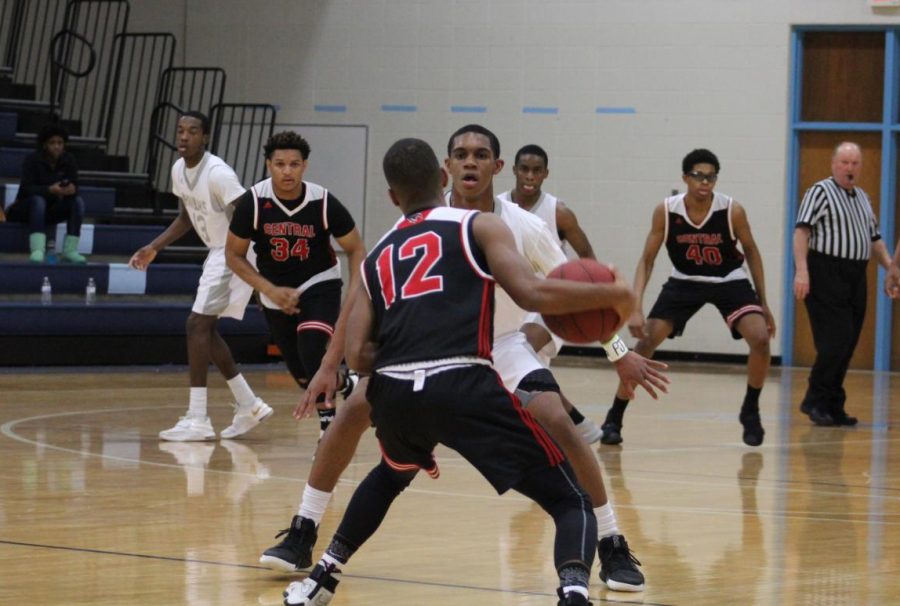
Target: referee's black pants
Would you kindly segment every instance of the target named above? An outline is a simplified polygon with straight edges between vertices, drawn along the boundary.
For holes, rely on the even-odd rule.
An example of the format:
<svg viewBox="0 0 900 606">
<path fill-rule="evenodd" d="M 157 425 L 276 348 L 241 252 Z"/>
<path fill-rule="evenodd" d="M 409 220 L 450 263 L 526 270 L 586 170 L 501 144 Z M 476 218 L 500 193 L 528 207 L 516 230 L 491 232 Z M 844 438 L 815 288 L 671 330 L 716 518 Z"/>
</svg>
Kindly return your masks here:
<svg viewBox="0 0 900 606">
<path fill-rule="evenodd" d="M 843 383 L 862 328 L 866 310 L 867 298 L 866 273 L 867 261 L 847 260 L 809 250 L 808 259 L 808 268 L 810 280 L 810 291 L 805 300 L 817 355 L 808 380 L 808 387 L 803 404 L 838 417 L 843 415 L 846 396 Z"/>
</svg>

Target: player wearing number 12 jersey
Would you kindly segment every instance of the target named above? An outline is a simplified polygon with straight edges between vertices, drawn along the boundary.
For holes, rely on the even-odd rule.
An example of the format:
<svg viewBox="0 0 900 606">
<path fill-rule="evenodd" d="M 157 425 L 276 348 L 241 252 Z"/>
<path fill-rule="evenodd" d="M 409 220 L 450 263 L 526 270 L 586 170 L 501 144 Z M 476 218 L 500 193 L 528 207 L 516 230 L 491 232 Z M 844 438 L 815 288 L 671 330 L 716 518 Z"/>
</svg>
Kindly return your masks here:
<svg viewBox="0 0 900 606">
<path fill-rule="evenodd" d="M 294 379 L 304 389 L 318 371 L 331 339 L 337 329 L 341 307 L 342 276 L 340 263 L 331 244 L 332 236 L 348 255 L 351 293 L 358 280 L 359 266 L 365 256 L 365 248 L 352 216 L 339 200 L 324 187 L 303 180 L 310 152 L 309 143 L 297 133 L 286 131 L 272 136 L 265 146 L 266 165 L 271 177 L 254 185 L 237 202 L 226 247 L 228 266 L 259 291 L 270 330 Z M 334 409 L 325 405 L 322 397 L 318 407 L 321 430 L 325 430 L 334 416 Z M 256 269 L 247 259 L 251 242 L 257 259 Z M 343 389 L 352 387 L 345 373 Z M 333 351 L 339 360 L 342 356 L 342 347 Z"/>
<path fill-rule="evenodd" d="M 735 339 L 743 338 L 749 345 L 747 388 L 739 418 L 743 426 L 743 442 L 752 446 L 761 445 L 764 435 L 759 413 L 759 397 L 770 363 L 769 341 L 775 334 L 775 321 L 766 303 L 762 259 L 751 233 L 746 213 L 741 205 L 728 196 L 714 192 L 720 166 L 717 157 L 707 149 L 695 149 L 682 160 L 683 180 L 687 187 L 687 193 L 669 197 L 656 207 L 641 259 L 637 266 L 634 287 L 640 303 L 628 323 L 632 335 L 640 339 L 634 350 L 649 358 L 663 340 L 681 335 L 689 319 L 705 304 L 710 303 L 717 307 Z M 658 251 L 664 243 L 674 268 L 645 322 L 641 303 Z M 628 402 L 621 385 L 603 427 L 605 437 L 615 434 L 620 442 L 623 415 Z M 755 287 L 751 286 L 744 268 L 745 258 Z"/>
</svg>

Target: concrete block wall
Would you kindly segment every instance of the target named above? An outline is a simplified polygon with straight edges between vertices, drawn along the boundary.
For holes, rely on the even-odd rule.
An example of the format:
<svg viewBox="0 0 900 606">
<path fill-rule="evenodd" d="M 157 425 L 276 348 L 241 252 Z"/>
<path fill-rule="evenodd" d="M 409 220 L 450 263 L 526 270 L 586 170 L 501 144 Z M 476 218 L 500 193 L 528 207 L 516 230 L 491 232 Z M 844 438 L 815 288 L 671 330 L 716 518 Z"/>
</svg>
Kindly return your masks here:
<svg viewBox="0 0 900 606">
<path fill-rule="evenodd" d="M 549 151 L 551 175 L 544 188 L 561 196 L 574 209 L 601 258 L 632 273 L 642 249 L 653 207 L 673 189 L 681 189 L 680 160 L 694 147 L 709 147 L 723 163 L 718 188 L 744 203 L 764 259 L 769 303 L 777 320 L 782 320 L 782 268 L 784 220 L 790 32 L 793 25 L 900 25 L 897 9 L 872 9 L 865 0 L 624 0 L 557 1 L 525 0 L 268 0 L 263 4 L 232 0 L 147 0 L 133 3 L 131 19 L 135 29 L 172 31 L 179 38 L 178 55 L 183 64 L 221 66 L 228 71 L 228 100 L 271 102 L 280 106 L 279 123 L 366 124 L 370 130 L 364 235 L 370 245 L 396 220 L 395 210 L 387 201 L 379 160 L 389 144 L 403 136 L 425 138 L 443 157 L 448 134 L 467 122 L 480 122 L 498 133 L 508 165 L 495 181 L 497 194 L 513 185 L 509 165 L 517 147 L 536 142 Z M 705 309 L 691 322 L 685 336 L 663 346 L 671 350 L 745 354 L 745 344 L 733 341 L 714 308 Z M 647 290 L 644 308 L 648 311 L 671 267 L 663 250 Z M 780 354 L 777 338 L 772 343 L 774 355 Z"/>
</svg>

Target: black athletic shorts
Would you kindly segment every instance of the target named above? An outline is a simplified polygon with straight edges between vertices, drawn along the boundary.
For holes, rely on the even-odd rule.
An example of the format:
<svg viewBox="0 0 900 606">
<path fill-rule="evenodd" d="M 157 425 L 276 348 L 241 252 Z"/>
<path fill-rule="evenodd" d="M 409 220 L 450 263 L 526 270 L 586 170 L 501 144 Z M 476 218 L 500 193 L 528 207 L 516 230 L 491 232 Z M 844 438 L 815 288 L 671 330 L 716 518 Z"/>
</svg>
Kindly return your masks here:
<svg viewBox="0 0 900 606">
<path fill-rule="evenodd" d="M 420 390 L 415 392 L 413 380 L 392 378 L 378 371 L 371 376 L 366 394 L 372 406 L 372 418 L 385 462 L 396 471 L 411 471 L 421 468 L 434 478 L 440 474 L 433 455 L 434 446 L 441 443 L 456 451 L 474 466 L 501 494 L 535 471 L 558 465 L 564 461 L 564 455 L 532 415 L 523 409 L 518 399 L 504 388 L 497 373 L 489 366 L 474 365 L 441 372 L 426 377 Z"/>
<path fill-rule="evenodd" d="M 298 305 L 301 311 L 294 315 L 288 315 L 280 310 L 263 307 L 265 315 L 274 342 L 278 346 L 287 365 L 295 379 L 311 380 L 312 376 L 308 376 L 300 359 L 298 340 L 302 338 L 302 333 L 307 330 L 315 330 L 328 336 L 332 335 L 340 312 L 342 280 L 336 279 L 322 282 L 314 285 L 301 294 Z M 323 347 L 321 355 L 317 354 L 320 359 L 324 353 Z"/>
<path fill-rule="evenodd" d="M 716 306 L 729 328 L 734 339 L 743 338 L 735 329 L 738 320 L 749 313 L 764 313 L 758 297 L 748 279 L 737 280 L 720 283 L 708 283 L 669 278 L 663 286 L 659 296 L 647 318 L 656 318 L 670 321 L 674 324 L 669 339 L 682 335 L 687 322 L 703 305 L 710 303 Z"/>
</svg>

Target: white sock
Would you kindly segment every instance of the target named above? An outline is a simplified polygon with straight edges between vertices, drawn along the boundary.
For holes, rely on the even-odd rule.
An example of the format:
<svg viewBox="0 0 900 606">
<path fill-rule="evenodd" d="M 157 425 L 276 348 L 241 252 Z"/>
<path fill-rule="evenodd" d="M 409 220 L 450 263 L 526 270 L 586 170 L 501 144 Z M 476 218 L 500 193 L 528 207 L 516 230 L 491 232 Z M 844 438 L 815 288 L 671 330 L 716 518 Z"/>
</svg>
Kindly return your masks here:
<svg viewBox="0 0 900 606">
<path fill-rule="evenodd" d="M 239 373 L 234 377 L 226 381 L 227 384 L 235 398 L 239 408 L 246 409 L 250 409 L 255 403 L 256 397 L 243 375 Z"/>
<path fill-rule="evenodd" d="M 306 484 L 303 493 L 298 513 L 302 517 L 313 520 L 317 526 L 319 526 L 331 496 L 331 493 L 318 490 Z"/>
<path fill-rule="evenodd" d="M 190 387 L 189 414 L 196 417 L 207 417 L 207 387 Z"/>
<path fill-rule="evenodd" d="M 598 540 L 608 536 L 621 534 L 617 526 L 616 518 L 611 505 L 608 501 L 604 506 L 594 508 L 595 515 L 597 519 Z"/>
</svg>

